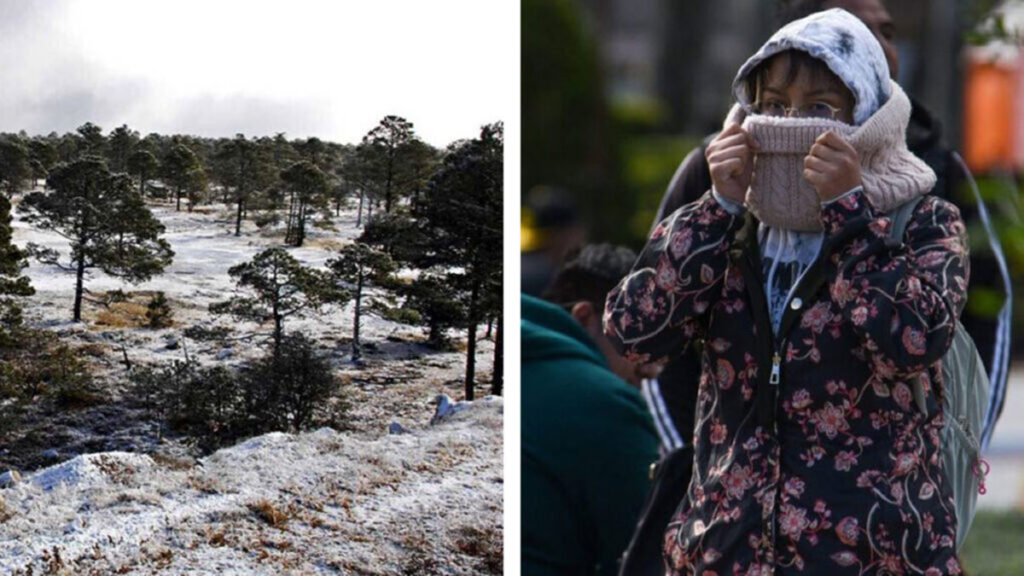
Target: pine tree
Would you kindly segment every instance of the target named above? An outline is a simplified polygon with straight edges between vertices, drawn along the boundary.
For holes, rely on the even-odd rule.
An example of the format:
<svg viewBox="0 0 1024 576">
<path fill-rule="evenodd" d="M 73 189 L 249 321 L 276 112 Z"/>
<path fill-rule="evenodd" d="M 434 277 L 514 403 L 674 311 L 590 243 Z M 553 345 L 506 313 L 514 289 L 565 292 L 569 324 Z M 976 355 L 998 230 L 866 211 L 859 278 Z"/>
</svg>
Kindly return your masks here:
<svg viewBox="0 0 1024 576">
<path fill-rule="evenodd" d="M 289 193 L 287 229 L 285 243 L 300 248 L 304 243 L 306 230 L 306 223 L 312 211 L 326 209 L 328 186 L 326 175 L 316 166 L 308 161 L 300 161 L 295 163 L 279 175 Z"/>
<path fill-rule="evenodd" d="M 384 212 L 389 215 L 398 201 L 409 196 L 427 180 L 434 163 L 435 155 L 433 149 L 421 141 L 415 134 L 412 123 L 398 116 L 385 116 L 375 128 L 365 135 L 357 151 L 360 160 L 361 182 L 370 190 L 373 197 L 384 201 Z"/>
<path fill-rule="evenodd" d="M 163 176 L 174 191 L 176 203 L 176 210 L 180 212 L 181 198 L 194 184 L 196 179 L 196 171 L 202 169 L 199 160 L 193 151 L 183 144 L 175 144 L 164 159 L 162 166 Z"/>
<path fill-rule="evenodd" d="M 17 299 L 35 294 L 28 278 L 21 275 L 21 270 L 27 266 L 26 253 L 13 244 L 11 224 L 11 203 L 5 196 L 0 195 L 0 345 L 5 346 L 11 344 L 11 331 L 19 326 L 22 320 L 21 309 Z"/>
<path fill-rule="evenodd" d="M 46 138 L 36 137 L 30 141 L 28 147 L 32 177 L 35 181 L 47 177 L 51 168 L 58 162 L 58 153 L 55 145 Z"/>
<path fill-rule="evenodd" d="M 476 329 L 486 316 L 486 293 L 499 288 L 502 253 L 503 127 L 498 123 L 482 127 L 480 138 L 456 143 L 450 146 L 441 166 L 434 175 L 421 199 L 414 207 L 414 213 L 431 240 L 423 245 L 421 262 L 447 270 L 446 278 L 450 291 L 461 293 L 466 300 L 468 341 L 465 384 L 467 399 L 472 399 L 475 374 Z"/>
<path fill-rule="evenodd" d="M 422 320 L 428 326 L 428 344 L 436 349 L 444 349 L 449 345 L 448 330 L 466 324 L 467 308 L 459 293 L 451 291 L 443 271 L 423 271 L 408 285 L 400 290 L 405 297 L 404 307 L 418 312 Z"/>
<path fill-rule="evenodd" d="M 32 176 L 32 168 L 28 149 L 15 136 L 3 136 L 0 140 L 0 182 L 6 195 L 10 197 L 24 188 L 27 180 Z"/>
<path fill-rule="evenodd" d="M 156 158 L 150 151 L 142 149 L 138 149 L 129 156 L 126 162 L 129 173 L 138 177 L 139 185 L 139 194 L 145 197 L 145 185 L 150 178 L 155 174 L 159 166 Z"/>
<path fill-rule="evenodd" d="M 111 131 L 108 140 L 108 145 L 107 156 L 109 160 L 109 165 L 112 172 L 125 172 L 129 170 L 127 162 L 139 138 L 138 132 L 129 129 L 127 125 L 123 125 Z"/>
<path fill-rule="evenodd" d="M 263 146 L 256 142 L 247 140 L 243 134 L 237 134 L 234 139 L 224 142 L 216 154 L 218 179 L 230 192 L 230 197 L 236 205 L 235 235 L 239 236 L 242 222 L 249 203 L 260 189 L 269 186 L 273 180 L 272 159 Z"/>
<path fill-rule="evenodd" d="M 272 342 L 274 351 L 279 350 L 284 334 L 284 323 L 287 318 L 300 314 L 310 309 L 316 309 L 326 302 L 343 302 L 344 294 L 333 286 L 326 273 L 303 266 L 283 248 L 273 247 L 258 254 L 250 261 L 229 268 L 229 274 L 235 281 L 238 287 L 247 289 L 251 292 L 251 296 L 239 296 L 210 305 L 211 313 L 230 314 L 241 320 L 250 320 L 262 324 L 268 322 L 273 322 Z"/>
<path fill-rule="evenodd" d="M 63 261 L 56 250 L 33 245 L 28 246 L 30 253 L 42 262 L 75 273 L 76 283 L 72 320 L 81 322 L 81 311 L 87 271 L 93 268 L 134 283 L 145 281 L 158 274 L 172 261 L 173 253 L 168 243 L 160 237 L 165 228 L 152 214 L 126 174 L 110 174 L 102 158 L 87 156 L 68 164 L 60 164 L 53 169 L 49 179 L 51 193 L 36 192 L 28 195 L 22 203 L 26 221 L 44 230 L 54 231 L 68 241 L 71 249 L 70 261 Z"/>
<path fill-rule="evenodd" d="M 87 121 L 86 123 L 76 129 L 80 143 L 78 147 L 78 153 L 81 155 L 89 155 L 104 156 L 107 143 L 102 133 L 102 129 L 98 126 Z"/>
<path fill-rule="evenodd" d="M 351 292 L 354 298 L 354 313 L 352 351 L 352 362 L 358 361 L 361 356 L 360 328 L 361 316 L 365 309 L 373 310 L 385 305 L 383 301 L 366 294 L 367 283 L 373 282 L 379 290 L 389 290 L 393 275 L 397 268 L 393 260 L 385 253 L 365 243 L 355 242 L 342 248 L 338 258 L 327 261 L 327 266 L 336 280 L 352 286 Z"/>
</svg>

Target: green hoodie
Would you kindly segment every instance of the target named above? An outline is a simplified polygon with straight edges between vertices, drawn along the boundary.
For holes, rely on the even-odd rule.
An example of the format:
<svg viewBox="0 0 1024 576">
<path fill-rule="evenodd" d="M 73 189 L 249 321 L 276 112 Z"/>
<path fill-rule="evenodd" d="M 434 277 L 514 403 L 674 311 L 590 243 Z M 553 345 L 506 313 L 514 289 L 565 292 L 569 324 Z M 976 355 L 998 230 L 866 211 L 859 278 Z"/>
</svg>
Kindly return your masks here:
<svg viewBox="0 0 1024 576">
<path fill-rule="evenodd" d="M 616 574 L 618 560 L 628 544 L 650 485 L 648 469 L 657 459 L 658 439 L 649 413 L 640 393 L 610 371 L 598 348 L 581 326 L 561 308 L 524 295 L 522 301 L 522 566 L 524 575 Z"/>
</svg>

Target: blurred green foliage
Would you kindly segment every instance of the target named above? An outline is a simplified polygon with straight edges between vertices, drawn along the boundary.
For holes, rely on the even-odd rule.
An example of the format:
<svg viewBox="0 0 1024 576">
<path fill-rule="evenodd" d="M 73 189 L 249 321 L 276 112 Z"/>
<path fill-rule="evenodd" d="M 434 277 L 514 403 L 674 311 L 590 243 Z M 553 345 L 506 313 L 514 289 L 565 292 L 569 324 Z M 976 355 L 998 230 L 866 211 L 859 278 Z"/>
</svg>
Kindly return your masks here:
<svg viewBox="0 0 1024 576">
<path fill-rule="evenodd" d="M 623 146 L 623 172 L 626 188 L 634 196 L 636 208 L 629 217 L 627 229 L 629 234 L 628 243 L 635 248 L 641 248 L 651 228 L 665 190 L 675 171 L 684 157 L 694 148 L 700 144 L 700 139 L 690 137 L 653 135 L 631 137 L 626 139 Z"/>
<path fill-rule="evenodd" d="M 1018 576 L 1024 573 L 1024 549 L 1021 545 L 1024 540 L 1024 511 L 1000 511 L 980 510 L 975 517 L 960 556 L 967 574 L 974 576 Z"/>
</svg>

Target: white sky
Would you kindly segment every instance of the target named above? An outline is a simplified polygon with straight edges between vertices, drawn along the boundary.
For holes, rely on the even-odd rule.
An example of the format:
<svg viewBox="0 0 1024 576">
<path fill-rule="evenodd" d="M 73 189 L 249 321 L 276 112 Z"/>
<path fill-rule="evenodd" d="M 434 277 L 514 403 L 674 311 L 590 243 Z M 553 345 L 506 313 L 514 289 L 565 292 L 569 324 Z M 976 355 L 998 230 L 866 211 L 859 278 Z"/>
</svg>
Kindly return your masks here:
<svg viewBox="0 0 1024 576">
<path fill-rule="evenodd" d="M 506 0 L 280 0 L 275 2 L 247 0 L 46 0 L 0 0 L 0 131 L 27 130 L 30 134 L 69 131 L 89 120 L 108 130 L 125 123 L 142 133 L 186 133 L 210 136 L 256 135 L 286 132 L 289 138 L 313 136 L 354 144 L 386 114 L 398 114 L 413 122 L 419 135 L 436 146 L 477 135 L 480 125 L 505 118 L 518 71 L 511 46 L 517 44 L 518 31 L 509 18 L 519 3 Z"/>
</svg>

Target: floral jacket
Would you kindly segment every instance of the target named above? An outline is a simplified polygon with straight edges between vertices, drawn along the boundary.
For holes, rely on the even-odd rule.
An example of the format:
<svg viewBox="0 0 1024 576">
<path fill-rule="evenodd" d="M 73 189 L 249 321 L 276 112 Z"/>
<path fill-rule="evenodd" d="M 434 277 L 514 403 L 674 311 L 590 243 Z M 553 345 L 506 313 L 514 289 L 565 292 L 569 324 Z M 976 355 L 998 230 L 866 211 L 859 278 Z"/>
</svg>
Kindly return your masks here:
<svg viewBox="0 0 1024 576">
<path fill-rule="evenodd" d="M 609 295 L 604 319 L 606 334 L 628 355 L 653 360 L 673 356 L 692 338 L 704 340 L 695 431 L 695 467 L 688 491 L 665 534 L 666 561 L 672 574 L 959 574 L 955 545 L 956 524 L 951 488 L 943 479 L 939 441 L 942 425 L 940 360 L 951 344 L 956 318 L 964 303 L 968 271 L 965 227 L 955 206 L 932 196 L 919 202 L 900 247 L 885 242 L 891 221 L 875 211 L 859 190 L 822 208 L 825 237 L 821 251 L 790 300 L 776 335 L 770 329 L 753 216 L 732 216 L 709 194 L 675 212 L 656 228 L 631 274 Z M 927 416 L 916 408 L 907 379 L 919 376 L 927 393 Z"/>
</svg>

